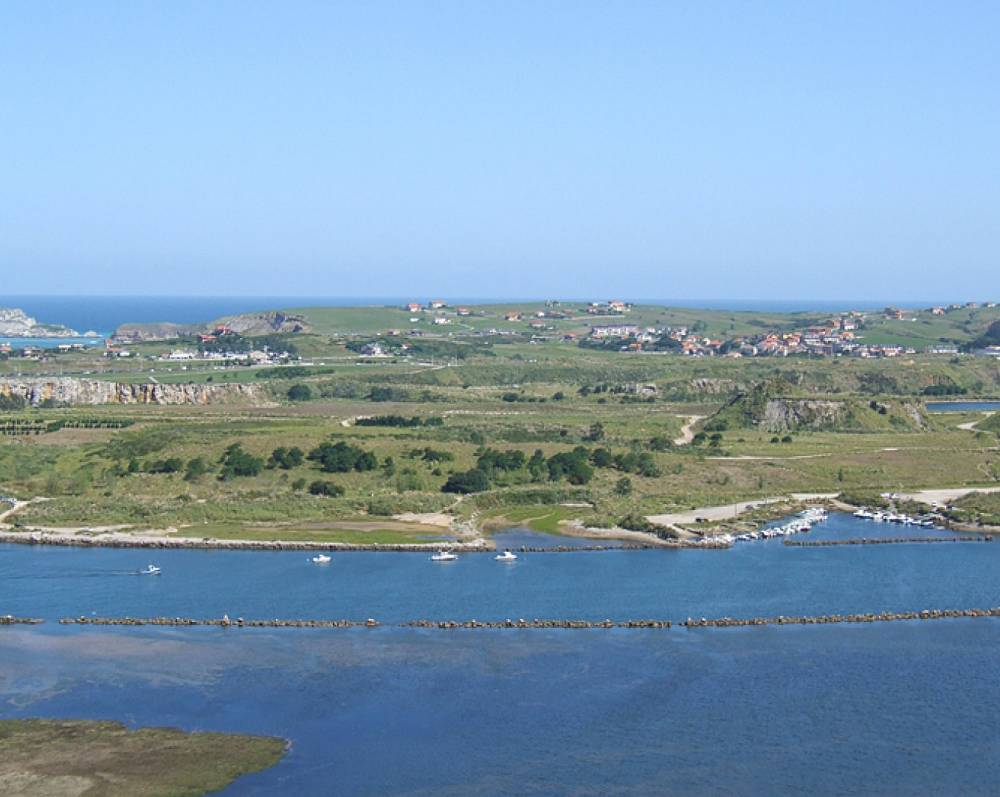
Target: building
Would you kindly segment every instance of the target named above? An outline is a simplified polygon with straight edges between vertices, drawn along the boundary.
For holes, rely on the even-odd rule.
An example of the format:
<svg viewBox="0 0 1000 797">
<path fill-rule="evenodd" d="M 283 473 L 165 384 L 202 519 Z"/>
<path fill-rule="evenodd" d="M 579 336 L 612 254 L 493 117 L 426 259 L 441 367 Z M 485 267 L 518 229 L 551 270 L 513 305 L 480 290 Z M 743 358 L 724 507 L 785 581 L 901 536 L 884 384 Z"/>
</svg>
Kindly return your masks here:
<svg viewBox="0 0 1000 797">
<path fill-rule="evenodd" d="M 421 304 L 417 303 L 409 303 L 406 307 L 407 311 L 412 314 L 419 313 L 423 308 Z"/>
<path fill-rule="evenodd" d="M 638 325 L 622 324 L 617 325 L 595 326 L 591 328 L 591 337 L 597 339 L 620 338 L 626 338 L 634 336 L 639 333 L 639 329 Z"/>
</svg>

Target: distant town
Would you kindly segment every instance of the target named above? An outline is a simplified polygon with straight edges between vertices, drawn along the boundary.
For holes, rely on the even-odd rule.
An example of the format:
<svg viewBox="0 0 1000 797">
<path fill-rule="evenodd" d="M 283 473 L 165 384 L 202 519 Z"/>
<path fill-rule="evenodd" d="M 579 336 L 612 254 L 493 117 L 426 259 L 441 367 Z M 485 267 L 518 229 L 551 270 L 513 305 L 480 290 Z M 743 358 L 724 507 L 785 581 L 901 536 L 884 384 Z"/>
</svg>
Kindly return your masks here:
<svg viewBox="0 0 1000 797">
<path fill-rule="evenodd" d="M 811 313 L 765 314 L 752 318 L 753 332 L 731 326 L 728 335 L 717 316 L 711 328 L 699 317 L 700 311 L 687 309 L 684 323 L 650 323 L 667 317 L 667 309 L 615 300 L 566 303 L 554 300 L 511 306 L 450 305 L 448 301 L 410 302 L 396 308 L 371 308 L 387 320 L 386 326 L 375 332 L 352 331 L 348 326 L 329 330 L 330 341 L 341 340 L 357 357 L 406 357 L 412 348 L 406 338 L 463 336 L 534 343 L 556 343 L 612 352 L 673 354 L 693 358 L 823 357 L 888 358 L 919 354 L 950 355 L 968 354 L 1000 358 L 1000 338 L 991 332 L 981 337 L 954 335 L 967 328 L 967 315 L 995 310 L 995 301 L 956 303 L 917 309 L 848 310 L 828 315 Z M 311 331 L 302 316 L 273 312 L 255 315 L 252 324 L 239 325 L 239 317 L 196 327 L 167 326 L 163 332 L 120 330 L 110 338 L 32 343 L 0 339 L 0 359 L 46 360 L 62 354 L 96 349 L 111 359 L 140 357 L 152 361 L 253 366 L 281 365 L 301 361 L 292 340 L 296 334 Z M 8 334 L 47 330 L 66 331 L 65 327 L 40 324 L 17 309 L 0 309 Z M 918 323 L 935 332 L 916 342 L 907 325 Z M 133 344 L 159 341 L 171 345 L 167 350 L 136 349 Z"/>
</svg>

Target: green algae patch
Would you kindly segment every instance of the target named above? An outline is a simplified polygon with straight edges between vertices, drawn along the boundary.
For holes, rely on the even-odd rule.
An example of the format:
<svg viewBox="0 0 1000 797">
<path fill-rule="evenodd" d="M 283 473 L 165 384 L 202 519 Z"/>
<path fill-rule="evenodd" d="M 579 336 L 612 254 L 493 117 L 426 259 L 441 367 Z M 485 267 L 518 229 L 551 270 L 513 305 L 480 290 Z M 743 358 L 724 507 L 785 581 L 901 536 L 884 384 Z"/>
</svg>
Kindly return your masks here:
<svg viewBox="0 0 1000 797">
<path fill-rule="evenodd" d="M 56 797 L 193 797 L 222 789 L 242 775 L 266 769 L 276 764 L 284 755 L 287 743 L 279 738 L 220 733 L 190 732 L 169 728 L 131 728 L 114 721 L 19 719 L 0 721 L 0 793 L 13 797 L 40 795 Z"/>
</svg>

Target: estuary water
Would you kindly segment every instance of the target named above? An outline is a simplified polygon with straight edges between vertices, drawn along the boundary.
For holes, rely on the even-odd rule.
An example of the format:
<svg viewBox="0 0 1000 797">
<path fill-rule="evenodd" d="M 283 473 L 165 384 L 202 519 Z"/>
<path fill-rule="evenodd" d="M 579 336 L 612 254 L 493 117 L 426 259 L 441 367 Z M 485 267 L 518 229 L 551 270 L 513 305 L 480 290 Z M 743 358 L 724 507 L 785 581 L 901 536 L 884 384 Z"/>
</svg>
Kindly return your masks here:
<svg viewBox="0 0 1000 797">
<path fill-rule="evenodd" d="M 728 550 L 631 550 L 525 553 L 512 563 L 497 563 L 489 553 L 463 554 L 454 562 L 432 562 L 429 553 L 336 552 L 330 565 L 314 565 L 308 552 L 109 549 L 0 545 L 0 612 L 49 620 L 83 615 L 278 618 L 376 619 L 385 624 L 420 619 L 668 619 L 676 622 L 690 617 L 795 615 L 993 606 L 1000 603 L 1000 543 L 975 542 L 799 548 L 773 541 L 741 543 Z M 836 515 L 799 539 L 836 539 L 851 536 L 933 536 L 925 531 Z M 138 571 L 151 561 L 163 569 L 160 576 L 139 576 Z"/>
<path fill-rule="evenodd" d="M 966 412 L 991 411 L 1000 410 L 1000 401 L 950 401 L 946 402 L 928 402 L 926 405 L 927 411 L 932 413 L 943 412 Z"/>
<path fill-rule="evenodd" d="M 333 631 L 224 631 L 220 629 L 0 629 L 0 704 L 4 716 L 114 718 L 133 724 L 280 735 L 293 743 L 286 759 L 269 771 L 241 778 L 225 792 L 231 795 L 634 795 L 995 795 L 1000 776 L 1000 623 L 988 619 L 872 625 L 714 629 L 542 631 L 427 631 L 388 629 Z"/>
<path fill-rule="evenodd" d="M 321 568 L 305 552 L 167 551 L 0 546 L 0 612 L 47 619 L 40 627 L 0 627 L 0 716 L 111 718 L 129 723 L 277 735 L 291 740 L 291 751 L 276 768 L 237 780 L 226 792 L 233 795 L 549 795 L 994 794 L 1000 776 L 1000 622 L 993 618 L 840 625 L 715 629 L 423 630 L 394 625 L 412 619 L 582 618 L 611 619 L 711 617 L 981 607 L 1000 605 L 1000 543 L 962 542 L 798 548 L 773 540 L 735 545 L 731 550 L 652 550 L 523 554 L 514 564 L 500 564 L 487 554 L 463 554 L 456 563 L 433 563 L 427 554 L 343 553 Z M 60 626 L 54 619 L 91 615 L 380 619 L 381 627 L 319 630 Z M 920 535 L 929 532 L 834 515 L 800 539 Z M 134 574 L 151 560 L 164 569 L 158 578 Z"/>
</svg>

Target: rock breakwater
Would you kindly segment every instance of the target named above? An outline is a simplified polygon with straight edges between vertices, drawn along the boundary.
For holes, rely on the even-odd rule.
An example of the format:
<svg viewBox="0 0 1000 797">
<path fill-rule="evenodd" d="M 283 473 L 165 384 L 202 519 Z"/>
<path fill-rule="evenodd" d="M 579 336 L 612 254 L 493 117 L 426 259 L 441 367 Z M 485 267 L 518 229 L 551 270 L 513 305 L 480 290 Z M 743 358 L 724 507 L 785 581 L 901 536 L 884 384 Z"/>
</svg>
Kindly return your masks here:
<svg viewBox="0 0 1000 797">
<path fill-rule="evenodd" d="M 337 628 L 376 627 L 380 624 L 374 618 L 363 621 L 310 619 L 246 619 L 239 617 L 232 619 L 228 617 L 207 619 L 172 617 L 137 618 L 129 617 L 91 617 L 82 616 L 75 618 L 63 618 L 58 622 L 63 625 L 128 626 L 208 626 L 246 628 Z"/>
<path fill-rule="evenodd" d="M 874 623 L 970 618 L 1000 618 L 1000 607 L 962 609 L 927 609 L 912 611 L 835 614 L 808 616 L 779 616 L 742 618 L 689 618 L 679 622 L 663 619 L 598 620 L 564 619 L 444 620 L 419 619 L 398 623 L 396 627 L 441 630 L 488 629 L 498 630 L 509 629 L 541 630 L 550 629 L 666 629 L 677 627 L 688 629 Z M 132 617 L 80 617 L 59 619 L 61 625 L 120 626 L 165 626 L 178 627 L 209 626 L 227 628 L 281 628 L 326 629 L 376 628 L 383 624 L 372 618 L 364 620 L 330 619 L 289 619 L 199 618 L 169 617 L 138 618 Z M 37 624 L 43 621 L 0 616 L 0 624 Z"/>
<path fill-rule="evenodd" d="M 33 618 L 24 618 L 11 615 L 2 615 L 0 618 L 0 625 L 35 625 L 42 624 L 45 620 Z"/>
<path fill-rule="evenodd" d="M 964 535 L 952 537 L 897 537 L 875 538 L 860 538 L 840 540 L 784 540 L 783 545 L 797 547 L 824 547 L 854 545 L 875 545 L 917 543 L 945 543 L 968 542 L 992 542 L 992 535 Z"/>
</svg>

